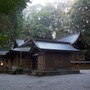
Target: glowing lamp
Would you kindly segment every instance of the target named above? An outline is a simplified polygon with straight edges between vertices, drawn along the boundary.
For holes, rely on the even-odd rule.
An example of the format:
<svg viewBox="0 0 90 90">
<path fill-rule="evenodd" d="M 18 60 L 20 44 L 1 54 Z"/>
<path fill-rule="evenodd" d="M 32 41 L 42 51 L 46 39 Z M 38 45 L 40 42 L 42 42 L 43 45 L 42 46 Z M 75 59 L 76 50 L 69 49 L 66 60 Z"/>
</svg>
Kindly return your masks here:
<svg viewBox="0 0 90 90">
<path fill-rule="evenodd" d="M 5 63 L 1 62 L 1 66 L 5 65 L 3 64 Z"/>
</svg>

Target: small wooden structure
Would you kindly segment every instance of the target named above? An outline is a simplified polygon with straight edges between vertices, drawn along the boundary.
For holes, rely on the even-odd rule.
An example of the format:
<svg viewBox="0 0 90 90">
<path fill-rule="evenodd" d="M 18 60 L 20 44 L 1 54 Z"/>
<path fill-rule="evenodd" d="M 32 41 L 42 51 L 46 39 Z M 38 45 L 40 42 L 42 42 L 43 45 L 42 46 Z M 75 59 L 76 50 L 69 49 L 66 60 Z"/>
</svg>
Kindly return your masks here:
<svg viewBox="0 0 90 90">
<path fill-rule="evenodd" d="M 29 69 L 31 67 L 30 56 L 29 54 L 30 48 L 15 48 L 11 50 L 10 50 L 8 54 L 9 59 L 7 61 L 7 65 L 9 68 L 10 69 L 14 68 L 15 66 L 15 68 L 20 67 L 24 67 L 22 68 Z"/>
<path fill-rule="evenodd" d="M 11 49 L 7 54 L 7 55 L 9 59 L 7 61 L 7 65 L 9 69 L 16 69 L 18 67 L 22 67 L 26 69 L 30 69 L 31 67 L 31 62 L 30 55 L 29 50 L 30 52 L 31 47 L 19 47 L 27 42 L 24 41 L 24 40 L 17 39 L 14 44 L 14 47 L 12 48 Z"/>
</svg>

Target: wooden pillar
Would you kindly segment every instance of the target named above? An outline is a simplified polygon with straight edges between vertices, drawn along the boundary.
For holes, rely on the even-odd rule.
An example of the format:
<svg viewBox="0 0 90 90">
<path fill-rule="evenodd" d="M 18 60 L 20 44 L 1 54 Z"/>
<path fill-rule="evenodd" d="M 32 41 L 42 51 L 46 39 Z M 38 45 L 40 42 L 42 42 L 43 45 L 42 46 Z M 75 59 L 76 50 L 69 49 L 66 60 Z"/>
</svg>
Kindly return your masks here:
<svg viewBox="0 0 90 90">
<path fill-rule="evenodd" d="M 44 52 L 40 52 L 38 56 L 38 70 L 45 70 L 45 56 Z"/>
</svg>

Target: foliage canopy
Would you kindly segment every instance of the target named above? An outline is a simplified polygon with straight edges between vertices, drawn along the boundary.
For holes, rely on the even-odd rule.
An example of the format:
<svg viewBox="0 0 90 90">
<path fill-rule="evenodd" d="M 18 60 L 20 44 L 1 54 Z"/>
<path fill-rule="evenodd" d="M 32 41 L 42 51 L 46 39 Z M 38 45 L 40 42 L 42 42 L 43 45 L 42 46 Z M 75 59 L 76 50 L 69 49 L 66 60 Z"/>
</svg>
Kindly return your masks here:
<svg viewBox="0 0 90 90">
<path fill-rule="evenodd" d="M 11 12 L 18 6 L 25 7 L 26 1 L 29 1 L 27 0 L 0 0 L 0 13 L 2 13 L 7 14 Z"/>
</svg>

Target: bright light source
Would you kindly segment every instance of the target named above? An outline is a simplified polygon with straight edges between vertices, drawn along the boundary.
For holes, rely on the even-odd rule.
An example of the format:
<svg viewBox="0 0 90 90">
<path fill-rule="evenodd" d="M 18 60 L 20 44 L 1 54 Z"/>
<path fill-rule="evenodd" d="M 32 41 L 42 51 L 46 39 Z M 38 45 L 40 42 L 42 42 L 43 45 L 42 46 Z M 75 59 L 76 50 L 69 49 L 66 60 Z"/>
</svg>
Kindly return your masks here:
<svg viewBox="0 0 90 90">
<path fill-rule="evenodd" d="M 5 65 L 3 64 L 5 63 L 1 62 L 1 66 Z"/>
</svg>

